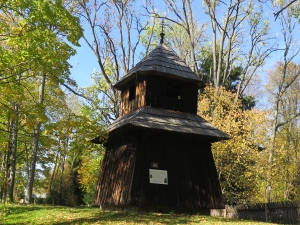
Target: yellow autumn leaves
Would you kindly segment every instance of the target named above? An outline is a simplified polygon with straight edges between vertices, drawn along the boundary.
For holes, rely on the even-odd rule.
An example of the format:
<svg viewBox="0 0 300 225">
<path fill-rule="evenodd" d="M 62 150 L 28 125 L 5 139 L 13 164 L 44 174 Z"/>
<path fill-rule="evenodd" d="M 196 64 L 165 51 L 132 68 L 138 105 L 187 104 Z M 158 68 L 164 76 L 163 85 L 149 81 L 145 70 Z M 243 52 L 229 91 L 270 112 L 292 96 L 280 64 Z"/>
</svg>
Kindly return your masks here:
<svg viewBox="0 0 300 225">
<path fill-rule="evenodd" d="M 243 111 L 241 105 L 241 101 L 235 101 L 236 94 L 226 91 L 224 87 L 215 88 L 208 86 L 200 97 L 198 107 L 198 114 L 218 128 L 231 136 L 231 140 L 214 143 L 212 148 L 221 186 L 226 202 L 230 204 L 248 202 L 255 202 L 260 199 L 257 194 L 259 187 L 259 183 L 261 176 L 258 170 L 261 163 L 260 161 L 262 154 L 258 149 L 259 144 L 265 146 L 267 133 L 266 124 L 266 112 L 258 110 L 249 110 Z"/>
</svg>

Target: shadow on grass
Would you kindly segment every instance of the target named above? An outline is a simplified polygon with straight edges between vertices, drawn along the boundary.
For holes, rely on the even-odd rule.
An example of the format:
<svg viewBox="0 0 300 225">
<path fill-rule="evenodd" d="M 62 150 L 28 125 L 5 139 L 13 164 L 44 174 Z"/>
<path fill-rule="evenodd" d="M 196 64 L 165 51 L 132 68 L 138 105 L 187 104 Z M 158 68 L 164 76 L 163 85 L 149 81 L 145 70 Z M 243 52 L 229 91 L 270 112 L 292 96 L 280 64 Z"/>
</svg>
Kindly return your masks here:
<svg viewBox="0 0 300 225">
<path fill-rule="evenodd" d="M 128 210 L 100 210 L 99 208 L 81 207 L 46 206 L 41 206 L 29 205 L 27 206 L 13 205 L 11 206 L 5 206 L 7 211 L 6 218 L 0 219 L 0 224 L 16 224 L 20 225 L 35 224 L 67 225 L 80 224 L 155 224 L 165 224 L 169 225 L 174 224 L 232 224 L 234 223 L 239 224 L 245 224 L 240 221 L 226 218 L 216 217 L 211 217 L 203 213 L 176 213 L 173 211 L 164 212 L 160 211 L 150 211 Z M 0 211 L 4 207 L 0 205 Z"/>
<path fill-rule="evenodd" d="M 88 224 L 94 224 L 92 223 L 99 224 L 115 223 L 117 224 L 121 223 L 138 224 L 163 223 L 161 224 L 186 224 L 192 221 L 191 216 L 174 214 L 149 213 L 133 212 L 117 212 L 104 211 L 95 214 L 93 218 L 85 217 L 78 218 L 68 222 L 64 221 L 65 222 L 57 222 L 52 224 L 56 225 L 81 224 L 87 223 Z"/>
</svg>

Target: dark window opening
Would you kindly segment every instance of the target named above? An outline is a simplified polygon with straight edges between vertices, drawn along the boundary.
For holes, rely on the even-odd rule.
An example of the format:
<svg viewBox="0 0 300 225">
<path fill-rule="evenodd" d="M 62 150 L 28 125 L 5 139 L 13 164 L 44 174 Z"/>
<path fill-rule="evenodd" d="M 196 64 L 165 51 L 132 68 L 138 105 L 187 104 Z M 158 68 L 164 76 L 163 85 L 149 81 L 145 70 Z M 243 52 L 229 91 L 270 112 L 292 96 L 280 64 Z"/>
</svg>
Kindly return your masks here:
<svg viewBox="0 0 300 225">
<path fill-rule="evenodd" d="M 135 86 L 131 86 L 129 90 L 129 101 L 131 101 L 135 99 L 136 95 L 136 87 Z"/>
<path fill-rule="evenodd" d="M 177 83 L 167 82 L 167 97 L 177 99 L 181 99 L 180 89 L 180 85 Z"/>
</svg>

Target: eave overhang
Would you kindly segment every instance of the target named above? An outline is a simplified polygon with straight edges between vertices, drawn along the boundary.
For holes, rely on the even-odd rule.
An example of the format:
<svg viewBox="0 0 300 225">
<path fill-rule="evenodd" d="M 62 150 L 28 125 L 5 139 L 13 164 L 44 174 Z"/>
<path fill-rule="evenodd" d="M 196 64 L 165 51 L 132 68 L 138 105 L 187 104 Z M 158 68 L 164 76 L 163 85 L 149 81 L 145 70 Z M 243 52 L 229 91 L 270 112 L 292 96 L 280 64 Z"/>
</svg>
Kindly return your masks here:
<svg viewBox="0 0 300 225">
<path fill-rule="evenodd" d="M 207 137 L 211 142 L 215 142 L 230 139 L 230 136 L 216 128 L 201 117 L 195 114 L 181 112 L 162 109 L 147 107 L 143 107 L 127 114 L 119 118 L 110 125 L 107 130 L 111 134 L 117 132 L 128 127 L 132 127 L 155 130 L 158 131 L 171 132 L 184 134 L 202 138 Z"/>
</svg>

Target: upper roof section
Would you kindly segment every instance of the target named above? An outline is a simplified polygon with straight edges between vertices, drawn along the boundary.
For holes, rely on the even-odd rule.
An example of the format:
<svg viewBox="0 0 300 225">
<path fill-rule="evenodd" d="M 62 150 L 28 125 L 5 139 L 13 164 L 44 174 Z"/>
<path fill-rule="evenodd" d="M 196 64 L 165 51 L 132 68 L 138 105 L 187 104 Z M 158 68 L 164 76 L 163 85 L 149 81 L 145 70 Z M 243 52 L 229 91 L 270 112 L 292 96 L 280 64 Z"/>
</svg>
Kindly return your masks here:
<svg viewBox="0 0 300 225">
<path fill-rule="evenodd" d="M 186 65 L 184 61 L 179 58 L 176 54 L 165 45 L 161 43 L 145 57 L 134 67 L 125 75 L 113 86 L 118 89 L 119 89 L 130 80 L 135 79 L 137 75 L 142 74 L 151 74 L 160 75 L 176 79 L 183 80 L 196 83 L 199 87 L 203 87 L 205 85 L 198 76 Z"/>
</svg>

